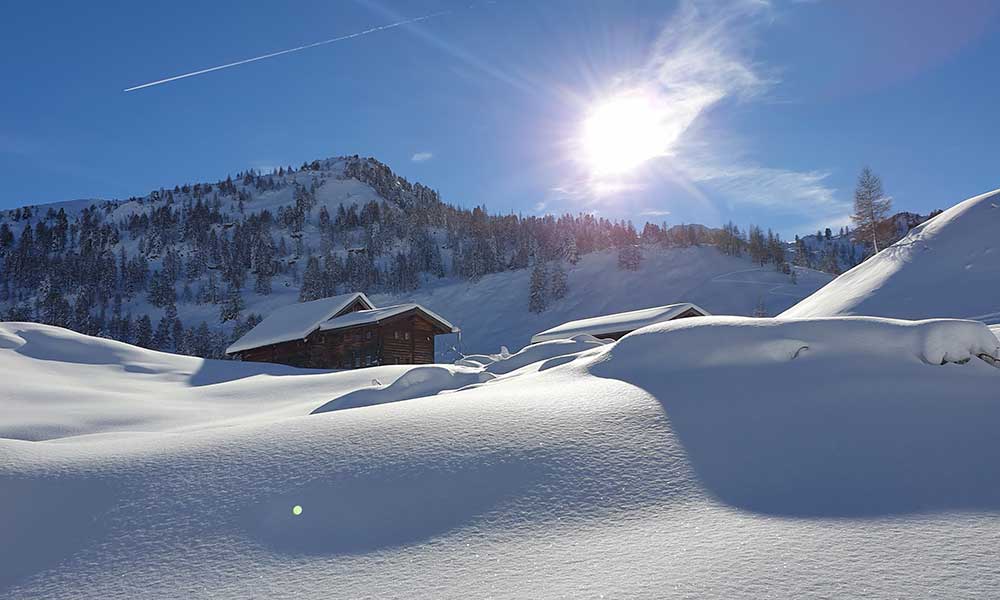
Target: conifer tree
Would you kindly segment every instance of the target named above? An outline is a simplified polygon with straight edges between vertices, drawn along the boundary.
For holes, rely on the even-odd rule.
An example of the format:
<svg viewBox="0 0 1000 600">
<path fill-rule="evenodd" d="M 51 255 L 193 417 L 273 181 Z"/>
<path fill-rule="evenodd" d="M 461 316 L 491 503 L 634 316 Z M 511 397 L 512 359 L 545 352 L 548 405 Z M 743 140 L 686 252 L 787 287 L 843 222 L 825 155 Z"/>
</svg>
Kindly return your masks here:
<svg viewBox="0 0 1000 600">
<path fill-rule="evenodd" d="M 531 273 L 529 285 L 529 301 L 528 310 L 534 313 L 539 313 L 545 310 L 548 302 L 548 292 L 546 288 L 547 278 L 547 272 L 546 265 L 541 261 L 537 261 Z"/>
<path fill-rule="evenodd" d="M 172 329 L 172 324 L 168 318 L 164 316 L 159 321 L 152 338 L 151 343 L 152 348 L 157 350 L 166 351 L 170 350 Z"/>
<path fill-rule="evenodd" d="M 145 314 L 138 320 L 135 335 L 135 345 L 146 348 L 150 348 L 152 344 L 152 338 L 153 334 L 151 321 L 148 315 Z"/>
<path fill-rule="evenodd" d="M 568 290 L 567 275 L 560 261 L 556 263 L 552 270 L 549 287 L 551 298 L 557 300 L 565 297 Z"/>
<path fill-rule="evenodd" d="M 619 249 L 618 260 L 618 265 L 620 269 L 632 271 L 638 271 L 641 265 L 642 255 L 639 244 L 626 244 Z"/>
<path fill-rule="evenodd" d="M 220 310 L 220 321 L 224 323 L 231 320 L 239 319 L 240 313 L 245 307 L 241 294 L 237 288 L 230 287 L 227 293 L 225 301 Z"/>
<path fill-rule="evenodd" d="M 854 196 L 854 213 L 850 216 L 855 226 L 854 235 L 860 241 L 871 242 L 874 252 L 878 253 L 886 236 L 883 223 L 891 211 L 891 199 L 885 195 L 881 180 L 867 165 L 860 174 Z"/>
<path fill-rule="evenodd" d="M 304 302 L 318 299 L 323 297 L 324 277 L 317 257 L 310 255 L 307 261 L 306 267 L 302 279 L 302 283 L 300 288 L 299 301 Z"/>
<path fill-rule="evenodd" d="M 259 295 L 269 295 L 272 290 L 271 277 L 261 271 L 258 271 L 255 278 L 254 291 Z"/>
</svg>

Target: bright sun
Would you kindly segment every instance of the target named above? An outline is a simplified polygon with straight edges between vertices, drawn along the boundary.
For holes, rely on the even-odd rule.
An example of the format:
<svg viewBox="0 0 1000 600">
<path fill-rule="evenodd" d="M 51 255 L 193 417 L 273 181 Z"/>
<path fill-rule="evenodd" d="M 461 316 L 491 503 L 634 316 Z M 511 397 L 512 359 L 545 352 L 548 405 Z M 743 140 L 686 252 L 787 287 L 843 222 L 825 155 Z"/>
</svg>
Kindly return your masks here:
<svg viewBox="0 0 1000 600">
<path fill-rule="evenodd" d="M 662 111 L 658 110 L 652 98 L 637 93 L 618 96 L 600 103 L 591 110 L 583 124 L 582 145 L 586 160 L 593 173 L 600 175 L 620 174 L 631 170 L 652 158 L 666 154 L 670 138 L 665 130 Z"/>
</svg>

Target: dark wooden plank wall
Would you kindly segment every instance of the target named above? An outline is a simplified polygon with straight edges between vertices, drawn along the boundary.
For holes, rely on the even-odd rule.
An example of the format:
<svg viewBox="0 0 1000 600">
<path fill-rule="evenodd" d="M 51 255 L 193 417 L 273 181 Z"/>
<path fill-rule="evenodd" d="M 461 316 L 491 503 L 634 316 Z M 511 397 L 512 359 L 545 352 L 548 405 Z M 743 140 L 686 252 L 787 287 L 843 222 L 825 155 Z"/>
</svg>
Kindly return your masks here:
<svg viewBox="0 0 1000 600">
<path fill-rule="evenodd" d="M 298 367 L 311 367 L 310 360 L 309 344 L 301 340 L 296 340 L 248 350 L 239 353 L 242 360 L 260 362 L 280 363 Z"/>
<path fill-rule="evenodd" d="M 405 314 L 384 322 L 381 326 L 380 337 L 382 344 L 382 364 L 428 364 L 434 362 L 434 337 L 436 333 L 434 324 L 419 314 Z"/>
</svg>

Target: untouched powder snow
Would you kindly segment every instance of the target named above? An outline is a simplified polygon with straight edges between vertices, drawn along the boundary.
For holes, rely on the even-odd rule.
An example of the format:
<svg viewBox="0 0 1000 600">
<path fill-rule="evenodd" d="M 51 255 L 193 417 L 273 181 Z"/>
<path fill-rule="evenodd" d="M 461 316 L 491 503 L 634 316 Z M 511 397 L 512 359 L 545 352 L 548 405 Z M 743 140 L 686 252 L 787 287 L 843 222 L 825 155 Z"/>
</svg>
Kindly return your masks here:
<svg viewBox="0 0 1000 600">
<path fill-rule="evenodd" d="M 867 315 L 914 319 L 942 317 L 966 318 L 1000 324 L 1000 189 L 963 201 L 915 228 L 904 238 L 875 256 L 840 276 L 817 292 L 780 315 L 793 318 L 850 315 Z"/>
<path fill-rule="evenodd" d="M 483 367 L 432 365 L 322 372 L 175 357 L 33 324 L 2 324 L 0 425 L 0 598 L 356 598 L 581 597 L 816 598 L 843 597 L 990 598 L 1000 595 L 995 549 L 1000 545 L 1000 370 L 976 356 L 995 351 L 1000 343 L 982 323 L 947 320 L 916 322 L 868 318 L 785 320 L 702 317 L 652 325 L 608 344 L 575 340 L 577 354 L 558 354 L 544 343 L 482 363 L 541 359 L 496 377 Z M 318 408 L 347 397 L 371 406 L 309 415 Z"/>
<path fill-rule="evenodd" d="M 147 350 L 112 340 L 88 337 L 65 329 L 31 323 L 1 323 L 0 328 L 0 438 L 44 440 L 94 434 L 180 431 L 228 423 L 251 422 L 305 414 L 332 396 L 365 386 L 374 378 L 390 384 L 409 367 L 389 366 L 335 373 L 262 363 L 208 360 Z"/>
<path fill-rule="evenodd" d="M 430 365 L 413 367 L 386 387 L 375 379 L 371 387 L 352 391 L 315 409 L 312 414 L 369 406 L 435 395 L 447 391 L 453 391 L 471 385 L 485 382 L 493 379 L 494 375 L 480 370 L 461 367 Z"/>
</svg>

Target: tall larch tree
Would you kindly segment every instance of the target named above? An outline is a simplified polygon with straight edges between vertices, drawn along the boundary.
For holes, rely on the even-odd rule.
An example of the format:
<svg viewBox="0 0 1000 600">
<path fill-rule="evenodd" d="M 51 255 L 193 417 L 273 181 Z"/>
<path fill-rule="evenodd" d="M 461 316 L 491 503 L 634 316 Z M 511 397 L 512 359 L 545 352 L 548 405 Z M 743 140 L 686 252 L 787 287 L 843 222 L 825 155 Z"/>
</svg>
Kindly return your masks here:
<svg viewBox="0 0 1000 600">
<path fill-rule="evenodd" d="M 891 210 L 891 199 L 885 195 L 881 179 L 866 165 L 860 174 L 854 196 L 854 211 L 851 218 L 855 226 L 854 232 L 856 239 L 864 241 L 871 241 L 875 253 L 880 252 L 880 239 L 884 240 L 884 229 L 881 224 L 888 217 Z"/>
</svg>

